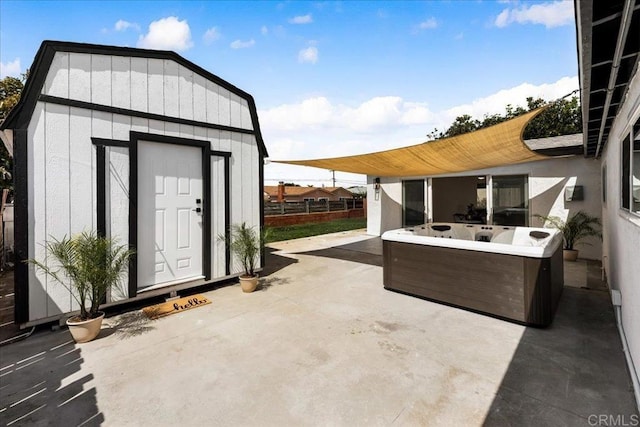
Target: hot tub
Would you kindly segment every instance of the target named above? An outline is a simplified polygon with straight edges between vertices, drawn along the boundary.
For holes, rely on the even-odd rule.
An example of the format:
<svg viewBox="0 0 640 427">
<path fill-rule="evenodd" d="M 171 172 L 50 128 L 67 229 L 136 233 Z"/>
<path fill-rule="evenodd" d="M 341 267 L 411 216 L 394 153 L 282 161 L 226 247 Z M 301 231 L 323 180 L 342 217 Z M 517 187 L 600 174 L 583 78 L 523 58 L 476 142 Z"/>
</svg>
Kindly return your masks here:
<svg viewBox="0 0 640 427">
<path fill-rule="evenodd" d="M 537 326 L 547 326 L 552 322 L 563 287 L 562 234 L 556 229 L 446 223 L 430 223 L 419 226 L 389 231 L 383 234 L 383 278 L 385 288 L 525 324 Z"/>
</svg>

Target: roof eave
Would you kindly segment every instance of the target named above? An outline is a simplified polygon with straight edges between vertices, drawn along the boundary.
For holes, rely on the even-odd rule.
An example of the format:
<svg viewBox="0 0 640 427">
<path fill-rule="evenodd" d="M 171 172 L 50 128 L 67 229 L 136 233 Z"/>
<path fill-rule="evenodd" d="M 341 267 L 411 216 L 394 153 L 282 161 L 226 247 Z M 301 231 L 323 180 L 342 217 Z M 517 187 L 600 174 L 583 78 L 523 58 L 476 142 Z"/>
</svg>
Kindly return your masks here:
<svg viewBox="0 0 640 427">
<path fill-rule="evenodd" d="M 579 73 L 578 71 L 583 128 L 583 154 L 587 157 L 588 125 L 589 118 L 590 86 L 591 53 L 592 35 L 592 10 L 593 4 L 592 0 L 575 0 L 576 38 Z"/>
</svg>

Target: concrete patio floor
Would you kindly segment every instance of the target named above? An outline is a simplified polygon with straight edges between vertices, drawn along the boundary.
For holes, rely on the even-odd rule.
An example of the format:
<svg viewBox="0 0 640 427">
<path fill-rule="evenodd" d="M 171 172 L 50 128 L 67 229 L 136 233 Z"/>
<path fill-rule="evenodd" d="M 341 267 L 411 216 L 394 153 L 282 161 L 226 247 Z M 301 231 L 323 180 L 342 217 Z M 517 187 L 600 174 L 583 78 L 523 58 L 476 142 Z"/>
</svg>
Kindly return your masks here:
<svg viewBox="0 0 640 427">
<path fill-rule="evenodd" d="M 608 294 L 594 277 L 600 272 L 588 262 L 572 266 L 554 323 L 548 329 L 535 329 L 384 290 L 378 240 L 354 231 L 272 244 L 261 290 L 244 295 L 236 284 L 204 293 L 213 304 L 149 322 L 138 310 L 108 318 L 97 341 L 75 346 L 67 330 L 39 332 L 24 340 L 0 348 L 0 418 L 5 425 L 365 425 L 589 425 L 593 415 L 638 416 Z"/>
</svg>

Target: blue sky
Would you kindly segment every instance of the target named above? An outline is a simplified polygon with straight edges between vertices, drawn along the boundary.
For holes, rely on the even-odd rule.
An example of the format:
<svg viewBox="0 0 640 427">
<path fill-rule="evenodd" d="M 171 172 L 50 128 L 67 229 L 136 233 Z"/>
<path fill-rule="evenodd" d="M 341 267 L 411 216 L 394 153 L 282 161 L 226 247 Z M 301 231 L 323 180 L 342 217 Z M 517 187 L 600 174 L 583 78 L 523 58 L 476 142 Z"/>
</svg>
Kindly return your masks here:
<svg viewBox="0 0 640 427">
<path fill-rule="evenodd" d="M 502 112 L 506 103 L 523 104 L 525 96 L 559 97 L 578 87 L 573 1 L 520 2 L 516 1 L 307 2 L 295 1 L 226 2 L 76 1 L 49 2 L 3 0 L 0 4 L 0 75 L 16 75 L 28 68 L 41 41 L 47 39 L 172 50 L 254 95 L 265 140 L 272 159 L 329 157 L 375 151 L 423 142 L 433 127 L 444 128 L 459 114 L 468 113 L 480 118 L 487 113 Z M 281 179 L 312 184 L 329 184 L 330 172 L 271 163 L 264 169 L 268 185 Z M 339 185 L 365 181 L 361 175 L 338 174 Z"/>
</svg>

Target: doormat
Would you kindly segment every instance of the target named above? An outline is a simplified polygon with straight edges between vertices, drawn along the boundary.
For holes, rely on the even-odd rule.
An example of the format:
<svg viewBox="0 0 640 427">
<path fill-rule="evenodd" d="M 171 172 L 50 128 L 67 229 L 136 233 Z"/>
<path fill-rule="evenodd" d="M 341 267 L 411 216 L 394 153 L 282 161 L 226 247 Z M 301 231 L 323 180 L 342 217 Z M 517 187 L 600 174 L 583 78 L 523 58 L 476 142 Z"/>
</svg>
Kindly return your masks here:
<svg viewBox="0 0 640 427">
<path fill-rule="evenodd" d="M 153 320 L 162 317 L 181 312 L 206 305 L 212 303 L 207 298 L 199 294 L 165 302 L 145 308 L 143 310 L 147 317 Z"/>
</svg>

